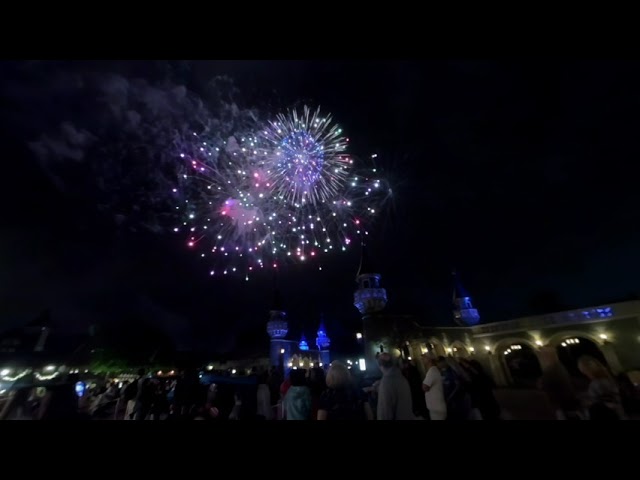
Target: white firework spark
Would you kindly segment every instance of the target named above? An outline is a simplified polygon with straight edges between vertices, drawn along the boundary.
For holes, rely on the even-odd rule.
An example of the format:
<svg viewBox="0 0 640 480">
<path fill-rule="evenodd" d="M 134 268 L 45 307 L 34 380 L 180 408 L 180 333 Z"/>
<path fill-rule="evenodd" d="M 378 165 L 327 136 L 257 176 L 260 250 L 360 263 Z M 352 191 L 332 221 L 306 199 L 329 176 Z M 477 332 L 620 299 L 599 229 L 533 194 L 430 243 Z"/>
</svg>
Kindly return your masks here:
<svg viewBox="0 0 640 480">
<path fill-rule="evenodd" d="M 261 134 L 272 150 L 268 158 L 273 182 L 272 190 L 293 204 L 316 203 L 329 201 L 339 193 L 347 181 L 351 164 L 349 157 L 346 155 L 347 139 L 342 136 L 342 129 L 333 123 L 330 115 L 322 116 L 319 108 L 312 112 L 306 105 L 300 114 L 295 109 L 286 114 L 279 114 Z"/>
</svg>

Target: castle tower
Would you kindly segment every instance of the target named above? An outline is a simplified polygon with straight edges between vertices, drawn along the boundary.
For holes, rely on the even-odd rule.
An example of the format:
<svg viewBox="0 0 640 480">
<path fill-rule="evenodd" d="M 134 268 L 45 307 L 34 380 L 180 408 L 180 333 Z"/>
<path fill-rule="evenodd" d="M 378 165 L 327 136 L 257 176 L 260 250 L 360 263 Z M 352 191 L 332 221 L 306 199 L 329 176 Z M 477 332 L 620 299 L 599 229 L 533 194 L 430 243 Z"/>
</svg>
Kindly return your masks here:
<svg viewBox="0 0 640 480">
<path fill-rule="evenodd" d="M 316 345 L 320 353 L 320 359 L 324 366 L 328 366 L 331 362 L 330 353 L 330 339 L 327 335 L 323 320 L 321 320 L 317 333 L 316 341 Z"/>
<path fill-rule="evenodd" d="M 358 288 L 354 294 L 354 305 L 364 317 L 373 313 L 379 312 L 385 308 L 387 301 L 386 289 L 382 288 L 380 283 L 381 277 L 380 273 L 375 273 L 367 254 L 364 243 L 363 242 L 360 265 L 356 278 Z"/>
<path fill-rule="evenodd" d="M 454 270 L 453 275 L 454 286 L 453 291 L 453 314 L 455 323 L 461 326 L 470 326 L 477 325 L 481 319 L 477 309 L 473 308 L 470 296 L 462 286 Z"/>
<path fill-rule="evenodd" d="M 309 351 L 309 346 L 307 342 L 304 333 L 301 337 L 301 339 L 298 346 L 300 351 Z"/>
<path fill-rule="evenodd" d="M 269 313 L 270 317 L 266 329 L 271 339 L 270 344 L 270 362 L 272 366 L 279 366 L 283 368 L 291 354 L 290 345 L 285 339 L 288 332 L 288 323 L 286 319 L 286 313 L 284 310 L 281 295 L 277 288 L 274 293 L 274 299 L 272 307 Z"/>
<path fill-rule="evenodd" d="M 376 347 L 373 346 L 372 331 L 376 331 L 375 322 L 371 317 L 384 309 L 387 303 L 387 297 L 386 290 L 381 287 L 381 275 L 374 269 L 370 260 L 364 242 L 362 245 L 361 258 L 356 280 L 358 287 L 354 294 L 354 305 L 362 315 L 363 327 L 364 358 L 367 366 L 367 370 L 372 371 L 371 366 L 375 364 L 375 355 Z"/>
</svg>

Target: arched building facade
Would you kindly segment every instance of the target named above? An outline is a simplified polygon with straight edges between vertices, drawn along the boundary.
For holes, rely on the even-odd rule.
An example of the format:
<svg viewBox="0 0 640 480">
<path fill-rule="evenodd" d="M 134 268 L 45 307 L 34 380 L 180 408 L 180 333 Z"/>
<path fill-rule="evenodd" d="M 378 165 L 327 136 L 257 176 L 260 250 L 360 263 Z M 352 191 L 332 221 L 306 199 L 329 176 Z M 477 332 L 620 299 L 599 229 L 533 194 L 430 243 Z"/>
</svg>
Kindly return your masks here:
<svg viewBox="0 0 640 480">
<path fill-rule="evenodd" d="M 575 310 L 466 327 L 425 327 L 420 324 L 417 317 L 398 316 L 381 314 L 368 316 L 366 322 L 390 325 L 407 322 L 405 337 L 409 347 L 408 354 L 402 354 L 417 359 L 422 354 L 430 351 L 439 356 L 472 357 L 478 360 L 493 377 L 498 385 L 509 385 L 526 384 L 522 376 L 533 377 L 536 371 L 535 362 L 539 349 L 544 346 L 557 348 L 560 359 L 570 371 L 575 371 L 575 364 L 579 355 L 589 354 L 605 362 L 614 374 L 636 370 L 640 370 L 640 301 L 632 301 L 585 309 Z M 365 338 L 366 349 L 373 355 L 382 350 L 389 351 L 398 350 L 393 339 L 388 336 L 379 336 L 375 338 Z M 380 327 L 367 329 L 372 333 L 384 329 Z M 599 316 L 599 310 L 605 310 L 606 314 Z"/>
<path fill-rule="evenodd" d="M 365 348 L 369 358 L 381 351 L 394 352 L 405 358 L 419 358 L 422 354 L 430 351 L 437 355 L 477 359 L 499 386 L 532 386 L 540 373 L 539 353 L 542 346 L 557 348 L 559 358 L 571 372 L 577 372 L 577 357 L 586 354 L 594 356 L 607 364 L 614 374 L 640 371 L 640 301 L 631 301 L 491 323 L 480 323 L 480 314 L 473 306 L 470 295 L 462 290 L 456 278 L 452 310 L 454 327 L 425 327 L 421 318 L 414 316 L 386 314 L 384 310 L 388 295 L 382 287 L 381 275 L 368 273 L 362 264 L 357 276 L 358 286 L 354 296 L 354 304 L 362 314 Z M 422 361 L 415 364 L 424 372 Z"/>
</svg>

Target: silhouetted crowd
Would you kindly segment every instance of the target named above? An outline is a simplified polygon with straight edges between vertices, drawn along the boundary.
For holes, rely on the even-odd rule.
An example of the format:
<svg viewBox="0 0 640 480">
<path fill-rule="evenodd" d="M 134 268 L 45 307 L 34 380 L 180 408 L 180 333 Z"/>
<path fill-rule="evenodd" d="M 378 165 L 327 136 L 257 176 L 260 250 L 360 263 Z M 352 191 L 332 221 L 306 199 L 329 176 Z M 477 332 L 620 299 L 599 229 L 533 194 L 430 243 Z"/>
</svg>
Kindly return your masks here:
<svg viewBox="0 0 640 480">
<path fill-rule="evenodd" d="M 196 420 L 215 421 L 238 420 L 349 420 L 354 421 L 379 420 L 496 420 L 503 418 L 500 406 L 494 395 L 495 385 L 480 363 L 473 359 L 445 357 L 425 354 L 421 357 L 427 374 L 423 377 L 413 361 L 399 361 L 387 353 L 380 353 L 376 359 L 383 377 L 373 383 L 367 382 L 362 372 L 335 360 L 327 370 L 320 367 L 306 369 L 294 368 L 286 372 L 281 367 L 260 371 L 255 367 L 249 377 L 236 378 L 217 376 L 213 382 L 204 383 L 197 369 L 184 370 L 175 378 L 152 377 L 141 368 L 135 380 L 85 388 L 77 374 L 68 375 L 64 381 L 41 388 L 27 384 L 15 386 L 0 412 L 0 420 L 78 420 L 82 419 L 167 420 Z M 571 377 L 558 358 L 554 349 L 542 348 L 541 357 L 542 374 L 538 382 L 558 420 L 619 420 L 635 416 L 639 410 L 638 392 L 632 383 L 613 376 L 605 365 L 593 357 L 583 356 L 578 361 L 578 367 L 589 383 L 585 392 L 578 392 Z"/>
</svg>

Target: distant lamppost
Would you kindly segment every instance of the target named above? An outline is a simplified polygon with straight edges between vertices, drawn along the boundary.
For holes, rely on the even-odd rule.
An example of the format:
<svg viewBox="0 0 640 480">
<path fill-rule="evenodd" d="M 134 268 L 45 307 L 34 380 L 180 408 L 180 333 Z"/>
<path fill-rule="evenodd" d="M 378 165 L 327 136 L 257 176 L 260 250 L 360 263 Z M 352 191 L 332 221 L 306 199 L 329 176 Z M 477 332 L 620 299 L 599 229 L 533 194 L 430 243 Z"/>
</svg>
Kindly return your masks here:
<svg viewBox="0 0 640 480">
<path fill-rule="evenodd" d="M 356 339 L 361 348 L 361 352 L 363 355 L 363 357 L 366 357 L 366 351 L 365 345 L 363 339 L 363 335 L 361 332 L 357 332 L 356 335 Z M 360 359 L 359 362 L 360 369 L 361 371 L 365 371 L 366 369 L 364 361 L 364 359 Z"/>
<path fill-rule="evenodd" d="M 358 361 L 360 371 L 366 371 L 366 361 L 364 358 L 360 358 Z"/>
</svg>

